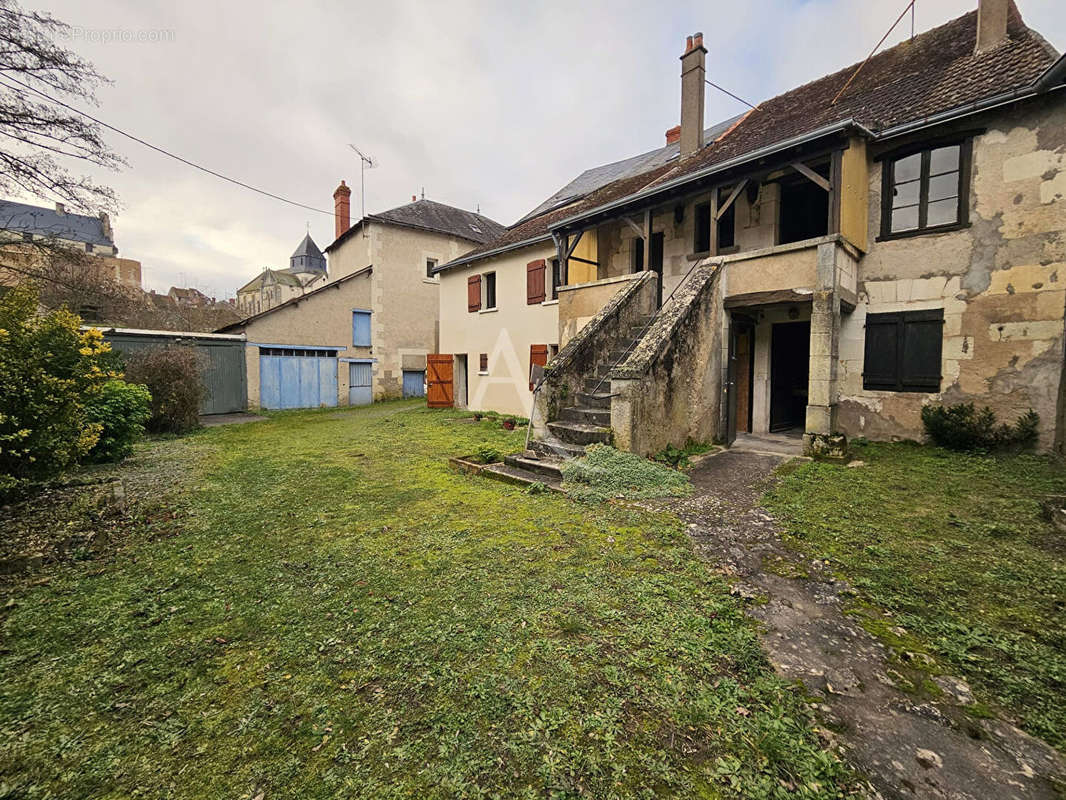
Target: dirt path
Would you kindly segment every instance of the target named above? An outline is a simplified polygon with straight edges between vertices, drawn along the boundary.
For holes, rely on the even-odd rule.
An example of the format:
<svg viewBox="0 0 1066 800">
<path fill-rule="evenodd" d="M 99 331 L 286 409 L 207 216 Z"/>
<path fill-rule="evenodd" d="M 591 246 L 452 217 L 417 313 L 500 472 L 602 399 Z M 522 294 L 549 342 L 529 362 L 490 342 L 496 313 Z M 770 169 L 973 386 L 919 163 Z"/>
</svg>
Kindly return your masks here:
<svg viewBox="0 0 1066 800">
<path fill-rule="evenodd" d="M 890 665 L 888 650 L 841 610 L 849 588 L 781 543 L 776 522 L 758 503 L 772 472 L 784 459 L 777 456 L 727 451 L 708 458 L 691 472 L 696 494 L 669 506 L 686 521 L 698 551 L 734 580 L 737 594 L 768 601 L 750 605 L 749 613 L 763 623 L 762 642 L 777 672 L 786 678 L 802 681 L 810 692 L 823 698 L 820 709 L 828 726 L 835 731 L 855 768 L 867 777 L 884 798 L 949 798 L 956 800 L 1063 797 L 1054 785 L 1066 786 L 1066 763 L 1053 749 L 1001 720 L 978 720 L 965 713 L 964 706 L 974 701 L 963 681 L 938 679 L 946 695 L 936 702 L 919 700 L 896 686 L 904 676 Z"/>
</svg>

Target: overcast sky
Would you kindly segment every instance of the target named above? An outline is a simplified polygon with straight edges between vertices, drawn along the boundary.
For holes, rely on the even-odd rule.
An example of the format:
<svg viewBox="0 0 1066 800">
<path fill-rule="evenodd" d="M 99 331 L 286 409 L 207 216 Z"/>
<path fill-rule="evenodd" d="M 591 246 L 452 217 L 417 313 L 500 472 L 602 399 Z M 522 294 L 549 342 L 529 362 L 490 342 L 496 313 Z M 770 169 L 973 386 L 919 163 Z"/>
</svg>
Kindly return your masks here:
<svg viewBox="0 0 1066 800">
<path fill-rule="evenodd" d="M 333 192 L 342 177 L 353 189 L 353 219 L 359 215 L 359 166 L 350 142 L 380 162 L 367 176 L 367 211 L 394 208 L 424 190 L 427 198 L 481 212 L 509 225 L 586 168 L 646 151 L 664 143 L 664 131 L 679 122 L 679 58 L 685 34 L 705 32 L 708 77 L 754 103 L 862 59 L 900 13 L 904 0 L 746 0 L 742 2 L 625 2 L 598 0 L 535 2 L 309 0 L 299 3 L 126 0 L 22 0 L 27 7 L 50 12 L 75 27 L 70 46 L 115 82 L 100 90 L 96 116 L 162 147 L 271 192 L 329 211 Z M 333 239 L 333 217 L 272 201 L 182 165 L 113 134 L 110 144 L 129 160 L 129 169 L 101 177 L 118 192 L 123 206 L 114 223 L 120 255 L 142 261 L 146 290 L 189 284 L 222 298 L 266 267 L 283 268 L 307 228 L 322 249 Z M 1027 22 L 1061 51 L 1066 44 L 1066 4 L 1061 0 L 1016 0 Z M 970 11 L 978 0 L 917 0 L 918 32 Z M 707 124 L 738 114 L 745 107 L 707 87 Z M 162 41 L 108 41 L 112 29 Z M 908 19 L 887 44 L 910 34 Z"/>
</svg>

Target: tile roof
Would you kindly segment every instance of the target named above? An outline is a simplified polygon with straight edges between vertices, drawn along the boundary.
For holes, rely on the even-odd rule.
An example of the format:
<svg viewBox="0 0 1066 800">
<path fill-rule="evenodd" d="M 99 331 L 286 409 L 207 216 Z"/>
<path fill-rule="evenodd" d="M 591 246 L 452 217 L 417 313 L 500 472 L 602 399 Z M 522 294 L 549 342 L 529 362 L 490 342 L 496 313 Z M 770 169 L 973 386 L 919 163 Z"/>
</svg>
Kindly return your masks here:
<svg viewBox="0 0 1066 800">
<path fill-rule="evenodd" d="M 365 219 L 451 235 L 481 244 L 499 237 L 507 227 L 483 215 L 423 198 L 402 206 L 376 214 L 368 214 Z M 360 220 L 325 249 L 327 253 L 351 235 L 362 225 Z"/>
<path fill-rule="evenodd" d="M 298 287 L 302 286 L 302 283 L 296 275 L 287 270 L 277 270 L 267 268 L 237 290 L 238 293 L 256 290 L 260 289 L 264 284 L 268 275 L 272 277 L 275 283 L 291 286 Z"/>
<path fill-rule="evenodd" d="M 53 208 L 45 208 L 12 201 L 0 200 L 0 229 L 22 233 L 30 233 L 44 237 L 55 237 L 61 239 L 104 246 L 114 246 L 114 240 L 105 234 L 103 221 L 98 217 L 66 212 L 60 212 Z"/>
<path fill-rule="evenodd" d="M 1007 40 L 993 49 L 975 55 L 977 11 L 973 11 L 873 56 L 834 105 L 833 100 L 861 64 L 856 64 L 760 103 L 725 138 L 677 164 L 674 170 L 658 179 L 661 183 L 850 118 L 876 133 L 900 124 L 922 119 L 1008 91 L 1032 85 L 1059 55 L 1039 34 L 1026 27 L 1014 3 L 1010 3 Z"/>
<path fill-rule="evenodd" d="M 585 172 L 496 239 L 439 268 L 438 272 L 472 261 L 485 254 L 549 239 L 551 230 L 562 222 L 639 193 L 652 193 L 658 187 L 714 170 L 715 166 L 852 119 L 875 134 L 904 123 L 914 122 L 1013 90 L 1030 87 L 1056 62 L 1058 54 L 1039 34 L 1026 27 L 1013 1 L 1009 3 L 1008 38 L 996 48 L 975 55 L 976 10 L 871 57 L 836 103 L 832 101 L 856 71 L 858 63 L 763 102 L 753 110 L 724 124 L 728 128 L 714 141 L 684 159 L 661 162 L 652 157 L 661 150 Z M 553 209 L 552 202 L 566 202 L 569 190 L 596 179 L 600 172 L 627 174 Z"/>
</svg>

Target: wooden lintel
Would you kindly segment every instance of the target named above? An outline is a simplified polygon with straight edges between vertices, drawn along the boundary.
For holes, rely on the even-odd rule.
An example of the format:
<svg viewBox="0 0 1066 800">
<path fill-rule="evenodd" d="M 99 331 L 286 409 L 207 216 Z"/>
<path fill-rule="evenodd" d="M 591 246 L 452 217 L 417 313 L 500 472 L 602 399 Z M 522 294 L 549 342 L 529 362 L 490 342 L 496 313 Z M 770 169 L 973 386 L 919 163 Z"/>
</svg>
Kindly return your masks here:
<svg viewBox="0 0 1066 800">
<path fill-rule="evenodd" d="M 803 293 L 790 289 L 756 292 L 740 294 L 725 298 L 724 303 L 724 308 L 731 308 L 768 305 L 807 303 L 812 302 L 813 293 Z"/>
<path fill-rule="evenodd" d="M 831 185 L 829 181 L 806 165 L 801 162 L 793 162 L 790 166 L 798 172 L 806 177 L 827 192 L 831 190 Z"/>
<path fill-rule="evenodd" d="M 724 203 L 720 205 L 715 213 L 714 219 L 717 220 L 729 209 L 740 193 L 745 187 L 749 181 L 749 178 L 744 178 L 736 185 Z"/>
</svg>

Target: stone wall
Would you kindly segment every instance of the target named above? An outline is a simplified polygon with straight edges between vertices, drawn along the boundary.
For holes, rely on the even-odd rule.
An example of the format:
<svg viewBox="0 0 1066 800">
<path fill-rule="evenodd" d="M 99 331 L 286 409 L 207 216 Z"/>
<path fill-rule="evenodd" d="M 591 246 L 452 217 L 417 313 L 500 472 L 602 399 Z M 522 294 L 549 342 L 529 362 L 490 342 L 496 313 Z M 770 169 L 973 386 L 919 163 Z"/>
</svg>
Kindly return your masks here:
<svg viewBox="0 0 1066 800">
<path fill-rule="evenodd" d="M 546 422 L 557 419 L 560 409 L 574 404 L 574 396 L 583 389 L 585 379 L 594 376 L 597 364 L 609 362 L 609 353 L 627 343 L 631 329 L 642 318 L 654 313 L 656 304 L 656 277 L 650 273 L 642 273 L 620 291 L 586 324 L 568 342 L 546 368 L 544 382 L 534 398 L 535 405 L 532 416 L 535 433 L 542 438 L 547 435 Z"/>
<path fill-rule="evenodd" d="M 558 342 L 562 347 L 609 302 L 629 282 L 638 278 L 639 274 L 628 274 L 617 277 L 607 278 L 580 285 L 559 287 L 558 307 L 559 327 Z"/>
<path fill-rule="evenodd" d="M 1053 447 L 1060 413 L 1066 284 L 1066 107 L 1051 99 L 990 121 L 986 132 L 974 138 L 972 175 L 969 198 L 970 226 L 961 230 L 872 243 L 859 268 L 859 300 L 855 313 L 843 315 L 841 324 L 838 427 L 847 435 L 882 439 L 922 437 L 920 410 L 925 403 L 970 401 L 992 407 L 1003 420 L 1012 421 L 1031 407 L 1041 416 L 1040 446 Z M 941 392 L 937 394 L 867 391 L 862 386 L 866 313 L 942 308 L 945 314 Z M 881 164 L 874 163 L 870 175 L 870 232 L 880 232 Z"/>
<path fill-rule="evenodd" d="M 628 358 L 611 372 L 611 423 L 617 447 L 647 456 L 660 451 L 668 445 L 681 447 L 689 440 L 704 442 L 720 438 L 719 422 L 723 400 L 721 377 L 723 373 L 722 331 L 724 326 L 723 300 L 718 265 L 705 261 L 697 265 L 688 280 L 663 308 Z"/>
</svg>

